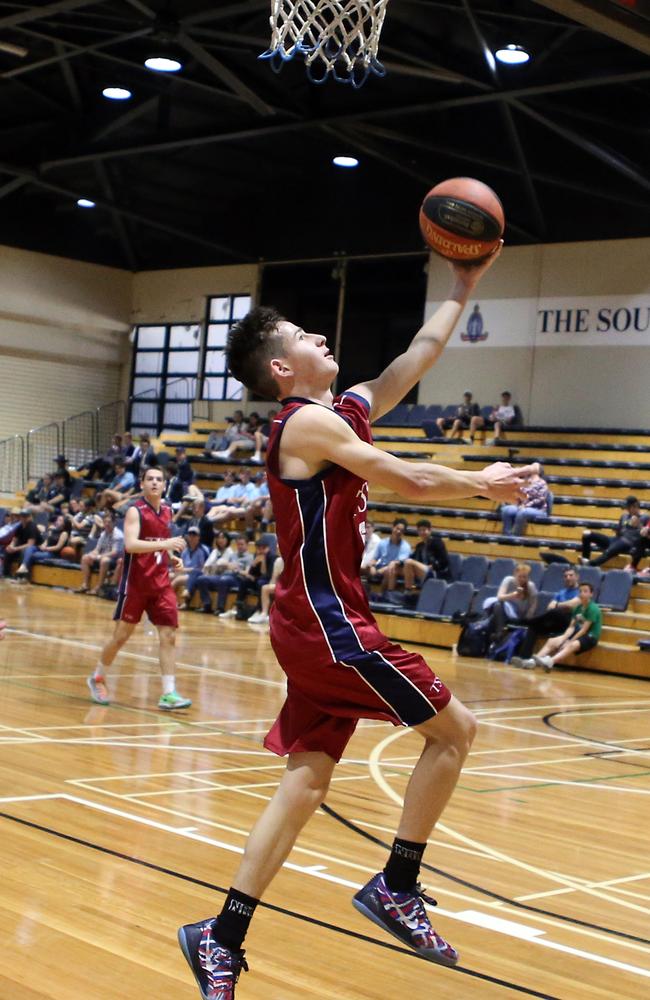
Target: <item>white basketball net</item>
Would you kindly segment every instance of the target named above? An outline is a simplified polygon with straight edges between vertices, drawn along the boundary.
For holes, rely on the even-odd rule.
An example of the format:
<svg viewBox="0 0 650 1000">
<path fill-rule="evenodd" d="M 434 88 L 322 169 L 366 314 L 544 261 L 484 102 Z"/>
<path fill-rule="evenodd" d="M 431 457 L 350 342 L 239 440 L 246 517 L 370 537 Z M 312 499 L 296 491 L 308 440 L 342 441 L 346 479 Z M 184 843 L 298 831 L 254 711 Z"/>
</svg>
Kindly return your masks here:
<svg viewBox="0 0 650 1000">
<path fill-rule="evenodd" d="M 274 70 L 279 71 L 284 63 L 298 55 L 304 57 L 309 78 L 316 83 L 323 83 L 330 75 L 339 82 L 351 83 L 355 88 L 361 87 L 370 74 L 385 76 L 385 69 L 376 57 L 388 0 L 271 0 L 271 47 L 259 57 L 269 59 Z"/>
</svg>

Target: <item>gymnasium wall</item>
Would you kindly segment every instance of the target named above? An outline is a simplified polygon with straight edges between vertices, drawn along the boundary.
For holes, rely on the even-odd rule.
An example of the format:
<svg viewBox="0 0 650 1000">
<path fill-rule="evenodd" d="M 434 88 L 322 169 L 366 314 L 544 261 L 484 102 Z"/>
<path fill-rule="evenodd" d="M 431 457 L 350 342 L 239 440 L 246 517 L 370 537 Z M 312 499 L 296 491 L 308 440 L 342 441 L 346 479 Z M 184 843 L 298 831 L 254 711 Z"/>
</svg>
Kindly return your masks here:
<svg viewBox="0 0 650 1000">
<path fill-rule="evenodd" d="M 131 304 L 131 274 L 116 269 L 0 246 L 0 439 L 109 402 L 119 398 L 121 375 L 130 358 L 128 340 Z"/>
<path fill-rule="evenodd" d="M 440 362 L 420 383 L 419 402 L 457 403 L 468 388 L 480 405 L 495 403 L 503 389 L 510 389 L 530 425 L 650 427 L 650 394 L 648 388 L 650 333 L 650 239 L 505 248 L 495 267 L 484 278 L 468 306 Z M 429 266 L 426 318 L 444 296 L 449 279 L 446 263 L 433 254 Z M 470 339 L 467 321 L 478 303 L 486 339 Z"/>
</svg>

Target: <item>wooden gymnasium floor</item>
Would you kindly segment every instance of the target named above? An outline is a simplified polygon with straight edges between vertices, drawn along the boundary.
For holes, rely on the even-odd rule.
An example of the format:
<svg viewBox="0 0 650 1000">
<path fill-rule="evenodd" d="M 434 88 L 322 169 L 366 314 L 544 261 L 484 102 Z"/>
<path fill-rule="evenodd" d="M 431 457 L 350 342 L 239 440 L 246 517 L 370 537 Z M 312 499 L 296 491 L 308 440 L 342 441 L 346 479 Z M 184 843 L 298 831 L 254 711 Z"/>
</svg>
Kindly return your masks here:
<svg viewBox="0 0 650 1000">
<path fill-rule="evenodd" d="M 644 681 L 564 672 L 539 676 L 427 649 L 428 660 L 480 718 L 479 736 L 454 798 L 428 850 L 423 881 L 440 901 L 434 924 L 461 950 L 461 967 L 449 971 L 421 961 L 359 916 L 350 906 L 351 893 L 383 863 L 397 816 L 399 803 L 418 743 L 411 733 L 376 723 L 361 725 L 336 775 L 328 802 L 332 812 L 315 814 L 255 919 L 247 944 L 251 970 L 239 983 L 239 1000 L 377 1000 L 388 997 L 466 1000 L 528 996 L 571 1000 L 650 997 L 650 857 L 650 691 Z M 261 749 L 261 737 L 283 700 L 283 683 L 264 630 L 193 614 L 184 615 L 179 640 L 179 688 L 195 700 L 185 716 L 163 716 L 154 708 L 159 694 L 154 641 L 143 629 L 116 663 L 111 683 L 117 700 L 109 709 L 89 704 L 84 679 L 109 628 L 110 604 L 44 588 L 0 583 L 0 609 L 14 630 L 0 646 L 0 826 L 2 838 L 0 998 L 70 1000 L 187 1000 L 199 996 L 176 944 L 176 926 L 217 912 L 249 827 L 277 783 L 283 764 Z"/>
</svg>

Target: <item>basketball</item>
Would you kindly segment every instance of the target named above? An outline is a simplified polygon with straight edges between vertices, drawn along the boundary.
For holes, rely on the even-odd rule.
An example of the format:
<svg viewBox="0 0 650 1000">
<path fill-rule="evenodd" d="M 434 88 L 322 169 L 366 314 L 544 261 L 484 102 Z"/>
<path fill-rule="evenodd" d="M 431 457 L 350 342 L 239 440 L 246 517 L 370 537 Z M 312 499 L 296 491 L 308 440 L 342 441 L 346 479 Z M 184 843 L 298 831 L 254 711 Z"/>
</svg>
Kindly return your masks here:
<svg viewBox="0 0 650 1000">
<path fill-rule="evenodd" d="M 459 262 L 478 262 L 487 256 L 498 244 L 504 230 L 505 220 L 502 204 L 493 190 L 481 181 L 472 178 L 458 177 L 443 181 L 429 191 L 422 204 L 419 216 L 420 228 L 425 241 L 430 248 L 447 259 Z"/>
</svg>

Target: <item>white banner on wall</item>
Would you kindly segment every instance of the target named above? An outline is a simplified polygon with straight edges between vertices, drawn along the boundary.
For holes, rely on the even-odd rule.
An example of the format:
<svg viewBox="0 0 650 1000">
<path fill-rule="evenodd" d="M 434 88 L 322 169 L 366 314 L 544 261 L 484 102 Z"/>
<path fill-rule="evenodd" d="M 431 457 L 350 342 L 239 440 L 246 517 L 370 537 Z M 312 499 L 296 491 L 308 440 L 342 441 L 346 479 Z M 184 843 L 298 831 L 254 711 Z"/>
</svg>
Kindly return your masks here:
<svg viewBox="0 0 650 1000">
<path fill-rule="evenodd" d="M 650 345 L 650 294 L 643 296 L 615 296 L 529 299 L 472 299 L 462 316 L 449 346 L 476 349 L 481 346 L 516 347 L 620 346 L 625 347 Z"/>
</svg>

